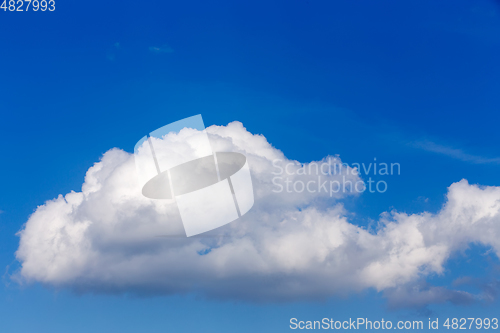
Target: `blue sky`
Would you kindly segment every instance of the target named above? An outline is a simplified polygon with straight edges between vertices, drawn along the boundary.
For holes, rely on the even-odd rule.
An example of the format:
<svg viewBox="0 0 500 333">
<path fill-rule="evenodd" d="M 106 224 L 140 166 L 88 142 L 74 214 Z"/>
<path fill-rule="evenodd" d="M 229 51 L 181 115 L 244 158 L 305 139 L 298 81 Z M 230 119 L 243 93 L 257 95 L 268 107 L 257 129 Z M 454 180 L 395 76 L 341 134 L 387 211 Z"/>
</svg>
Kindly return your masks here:
<svg viewBox="0 0 500 333">
<path fill-rule="evenodd" d="M 65 289 L 35 284 L 19 286 L 9 278 L 19 267 L 14 255 L 19 246 L 18 232 L 39 204 L 72 190 L 80 192 L 86 171 L 107 151 L 115 146 L 132 153 L 136 141 L 149 131 L 186 117 L 201 113 L 206 126 L 242 122 L 249 132 L 262 135 L 290 159 L 306 162 L 337 154 L 347 163 L 380 161 L 401 164 L 401 175 L 387 178 L 388 192 L 346 199 L 344 205 L 355 214 L 352 222 L 363 227 L 378 220 L 381 213 L 394 210 L 407 213 L 436 212 L 444 205 L 448 186 L 465 178 L 472 184 L 500 186 L 499 116 L 500 98 L 500 3 L 496 1 L 301 1 L 206 2 L 180 1 L 56 3 L 56 12 L 0 12 L 0 78 L 1 146 L 4 158 L 0 166 L 0 260 L 5 270 L 0 296 L 1 324 L 6 332 L 146 332 L 185 331 L 224 332 L 287 331 L 290 317 L 318 320 L 326 316 L 340 317 L 406 318 L 496 316 L 499 301 L 479 301 L 470 305 L 432 304 L 423 309 L 391 307 L 383 293 L 370 290 L 316 302 L 254 303 L 237 300 L 221 301 L 194 294 L 168 296 L 140 297 L 130 294 L 76 294 Z M 426 277 L 427 284 L 448 286 L 459 277 L 471 276 L 490 283 L 498 278 L 498 258 L 480 243 L 461 253 L 455 253 L 447 262 L 444 275 Z"/>
</svg>

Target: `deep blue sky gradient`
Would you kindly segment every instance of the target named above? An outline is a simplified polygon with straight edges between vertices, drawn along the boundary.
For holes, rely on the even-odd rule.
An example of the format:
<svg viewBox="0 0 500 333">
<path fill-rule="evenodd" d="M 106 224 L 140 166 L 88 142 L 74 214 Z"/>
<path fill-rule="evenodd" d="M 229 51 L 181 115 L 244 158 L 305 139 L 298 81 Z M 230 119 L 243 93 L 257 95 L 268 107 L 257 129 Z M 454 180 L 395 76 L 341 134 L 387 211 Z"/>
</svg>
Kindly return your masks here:
<svg viewBox="0 0 500 333">
<path fill-rule="evenodd" d="M 365 194 L 344 204 L 357 214 L 352 223 L 366 225 L 377 219 L 380 213 L 394 209 L 410 213 L 440 210 L 449 185 L 466 177 L 470 183 L 500 186 L 499 164 L 469 162 L 416 148 L 414 142 L 428 141 L 485 158 L 500 158 L 500 2 L 491 0 L 417 1 L 327 1 L 305 0 L 269 1 L 107 1 L 65 2 L 56 0 L 56 12 L 0 12 L 0 145 L 2 156 L 0 171 L 0 243 L 0 267 L 5 267 L 4 286 L 0 287 L 0 313 L 2 332 L 193 332 L 224 332 L 287 331 L 289 317 L 320 319 L 324 316 L 417 318 L 423 310 L 388 309 L 384 296 L 373 291 L 324 303 L 250 304 L 206 300 L 196 295 L 146 298 L 124 295 L 74 295 L 66 291 L 56 291 L 37 285 L 19 287 L 8 278 L 19 267 L 13 259 L 19 240 L 15 234 L 38 205 L 61 194 L 80 190 L 86 170 L 107 150 L 116 146 L 130 152 L 139 138 L 151 130 L 201 112 L 206 126 L 240 120 L 250 132 L 262 134 L 288 157 L 305 162 L 336 154 L 346 163 L 400 162 L 402 175 L 385 178 L 389 186 L 386 194 Z M 483 254 L 488 250 L 474 245 L 470 250 L 451 259 L 444 277 L 430 277 L 428 283 L 443 285 L 462 275 L 495 278 L 496 256 Z M 432 305 L 427 309 L 440 316 L 497 315 L 498 303 L 469 305 Z M 168 52 L 153 52 L 149 48 L 156 47 Z"/>
</svg>

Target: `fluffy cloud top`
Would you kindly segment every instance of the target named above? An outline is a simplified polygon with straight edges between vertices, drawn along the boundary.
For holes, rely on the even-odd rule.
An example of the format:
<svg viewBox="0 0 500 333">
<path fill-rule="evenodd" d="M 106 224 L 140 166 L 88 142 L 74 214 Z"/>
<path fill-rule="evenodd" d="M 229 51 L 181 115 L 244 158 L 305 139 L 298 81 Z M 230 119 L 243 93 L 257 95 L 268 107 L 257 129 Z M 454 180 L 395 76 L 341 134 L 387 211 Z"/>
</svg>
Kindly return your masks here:
<svg viewBox="0 0 500 333">
<path fill-rule="evenodd" d="M 411 215 L 396 212 L 383 214 L 377 230 L 370 232 L 349 222 L 349 214 L 337 200 L 348 194 L 319 192 L 276 193 L 272 180 L 276 169 L 272 162 L 280 159 L 282 164 L 291 163 L 296 171 L 302 166 L 297 161 L 290 161 L 261 135 L 252 135 L 238 121 L 225 126 L 213 126 L 207 129 L 215 151 L 234 151 L 246 154 L 251 169 L 255 194 L 255 204 L 250 212 L 237 221 L 218 229 L 209 237 L 169 237 L 184 232 L 176 205 L 169 200 L 153 200 L 143 197 L 137 181 L 133 155 L 119 149 L 112 149 L 105 153 L 100 161 L 88 170 L 81 192 L 72 192 L 49 201 L 37 209 L 20 232 L 20 244 L 16 256 L 22 265 L 17 278 L 29 282 L 36 281 L 49 285 L 85 292 L 128 292 L 144 294 L 200 293 L 209 297 L 263 301 L 317 299 L 348 292 L 355 292 L 370 288 L 385 292 L 397 304 L 404 297 L 420 304 L 446 300 L 464 302 L 474 297 L 469 294 L 436 287 L 422 286 L 422 279 L 431 274 L 443 274 L 443 266 L 452 253 L 466 248 L 469 243 L 475 242 L 491 246 L 498 256 L 500 249 L 500 188 L 470 185 L 465 179 L 449 187 L 446 203 L 438 214 L 426 213 Z M 317 175 L 295 175 L 289 179 L 317 180 Z M 321 176 L 327 181 L 340 179 L 340 175 Z M 347 179 L 356 182 L 360 178 L 351 174 Z M 415 286 L 421 286 L 423 290 L 415 295 Z"/>
</svg>

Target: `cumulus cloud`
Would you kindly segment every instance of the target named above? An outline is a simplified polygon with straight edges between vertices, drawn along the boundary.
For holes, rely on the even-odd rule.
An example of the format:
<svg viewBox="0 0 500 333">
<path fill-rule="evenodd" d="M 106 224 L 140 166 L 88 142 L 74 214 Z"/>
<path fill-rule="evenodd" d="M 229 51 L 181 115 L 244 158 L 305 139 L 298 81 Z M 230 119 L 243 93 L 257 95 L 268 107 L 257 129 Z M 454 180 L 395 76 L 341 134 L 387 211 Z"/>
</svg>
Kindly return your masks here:
<svg viewBox="0 0 500 333">
<path fill-rule="evenodd" d="M 296 173 L 304 165 L 287 159 L 282 152 L 271 145 L 264 136 L 251 134 L 238 121 L 225 126 L 212 126 L 207 129 L 214 150 L 241 152 L 247 156 L 251 170 L 255 195 L 255 206 L 242 218 L 219 229 L 209 237 L 157 237 L 182 232 L 182 224 L 175 204 L 167 200 L 153 200 L 143 197 L 137 180 L 133 155 L 116 148 L 105 153 L 99 162 L 88 170 L 81 192 L 72 192 L 49 201 L 37 209 L 19 233 L 20 243 L 16 256 L 21 265 L 17 278 L 26 282 L 37 281 L 47 285 L 84 292 L 155 294 L 196 293 L 214 298 L 259 301 L 276 301 L 324 299 L 333 296 L 372 288 L 384 292 L 394 305 L 410 299 L 417 305 L 442 301 L 466 303 L 475 296 L 460 292 L 420 284 L 426 276 L 444 273 L 444 264 L 453 252 L 463 250 L 473 241 L 489 246 L 498 254 L 500 250 L 500 188 L 470 185 L 465 179 L 449 187 L 446 203 L 438 213 L 405 214 L 396 212 L 383 213 L 376 230 L 370 231 L 348 222 L 350 214 L 338 200 L 352 193 L 314 191 L 276 193 L 273 178 L 277 170 L 273 163 L 287 164 L 294 173 L 289 180 L 317 180 L 318 175 Z M 345 177 L 354 183 L 360 179 L 354 173 L 321 176 L 329 182 Z M 329 156 L 319 163 L 330 159 L 341 164 L 339 156 Z M 168 138 L 175 144 L 175 135 Z"/>
</svg>

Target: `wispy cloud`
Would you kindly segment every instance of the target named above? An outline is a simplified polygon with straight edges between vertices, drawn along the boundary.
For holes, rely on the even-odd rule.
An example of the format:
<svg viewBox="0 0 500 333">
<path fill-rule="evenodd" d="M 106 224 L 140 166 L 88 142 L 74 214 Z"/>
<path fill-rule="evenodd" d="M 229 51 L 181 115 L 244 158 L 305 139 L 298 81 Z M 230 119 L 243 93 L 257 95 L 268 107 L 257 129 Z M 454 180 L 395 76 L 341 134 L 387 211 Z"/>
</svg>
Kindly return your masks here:
<svg viewBox="0 0 500 333">
<path fill-rule="evenodd" d="M 171 47 L 167 45 L 162 45 L 164 46 L 156 47 L 158 46 L 153 46 L 149 47 L 149 51 L 153 53 L 159 54 L 162 53 L 173 53 L 174 51 Z"/>
<path fill-rule="evenodd" d="M 118 42 L 115 43 L 109 47 L 107 51 L 106 56 L 109 61 L 114 61 L 116 58 L 117 53 L 120 51 L 121 47 L 120 43 Z"/>
<path fill-rule="evenodd" d="M 466 162 L 477 164 L 500 164 L 500 157 L 490 158 L 471 154 L 467 153 L 460 149 L 438 144 L 434 142 L 426 140 L 421 141 L 415 141 L 410 144 L 416 148 L 422 149 L 427 151 L 444 155 Z"/>
</svg>

